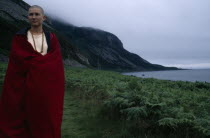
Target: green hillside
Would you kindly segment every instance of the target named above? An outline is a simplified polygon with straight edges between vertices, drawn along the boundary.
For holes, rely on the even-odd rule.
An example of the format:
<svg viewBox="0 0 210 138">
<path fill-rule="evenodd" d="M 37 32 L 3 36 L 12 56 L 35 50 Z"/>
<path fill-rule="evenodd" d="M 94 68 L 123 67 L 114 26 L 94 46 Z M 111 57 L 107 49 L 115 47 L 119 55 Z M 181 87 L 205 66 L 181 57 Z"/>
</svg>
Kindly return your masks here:
<svg viewBox="0 0 210 138">
<path fill-rule="evenodd" d="M 63 138 L 104 138 L 138 138 L 169 137 L 180 138 L 184 137 L 195 138 L 210 137 L 210 83 L 173 81 L 160 80 L 154 79 L 144 79 L 131 76 L 125 76 L 115 72 L 107 71 L 103 71 L 88 69 L 74 68 L 65 66 L 66 87 L 65 94 L 65 101 L 63 122 L 62 129 L 62 134 Z M 3 80 L 6 70 L 7 64 L 0 63 L 0 87 L 2 87 Z"/>
</svg>

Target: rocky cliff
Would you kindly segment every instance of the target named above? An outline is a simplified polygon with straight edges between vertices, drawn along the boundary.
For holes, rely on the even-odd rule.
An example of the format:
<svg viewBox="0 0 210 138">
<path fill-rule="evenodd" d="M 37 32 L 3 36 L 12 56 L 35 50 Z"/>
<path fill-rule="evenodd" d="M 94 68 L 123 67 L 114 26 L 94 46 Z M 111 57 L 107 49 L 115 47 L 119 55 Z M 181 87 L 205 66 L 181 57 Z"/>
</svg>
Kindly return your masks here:
<svg viewBox="0 0 210 138">
<path fill-rule="evenodd" d="M 175 68 L 170 68 L 164 67 L 160 65 L 152 64 L 147 61 L 139 56 L 124 49 L 123 44 L 118 37 L 111 33 L 98 29 L 87 27 L 78 27 L 69 24 L 63 23 L 57 20 L 51 20 L 51 22 L 54 28 L 60 32 L 62 32 L 70 41 L 73 45 L 77 47 L 82 54 L 86 57 L 91 65 L 97 68 L 102 69 L 122 71 L 129 71 L 156 70 L 164 70 L 177 69 Z"/>
</svg>

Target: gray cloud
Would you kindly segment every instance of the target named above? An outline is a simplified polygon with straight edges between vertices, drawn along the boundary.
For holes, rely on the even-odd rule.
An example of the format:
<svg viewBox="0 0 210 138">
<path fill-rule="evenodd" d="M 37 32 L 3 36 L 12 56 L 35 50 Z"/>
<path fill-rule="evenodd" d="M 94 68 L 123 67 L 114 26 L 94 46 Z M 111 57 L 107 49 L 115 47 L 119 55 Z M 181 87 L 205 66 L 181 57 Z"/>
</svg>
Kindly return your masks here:
<svg viewBox="0 0 210 138">
<path fill-rule="evenodd" d="M 119 37 L 122 41 L 124 45 L 124 48 L 141 56 L 150 62 L 158 64 L 169 65 L 180 65 L 185 67 L 191 66 L 193 68 L 208 67 L 210 68 L 210 26 L 209 27 L 210 19 L 210 0 L 175 0 L 171 1 L 165 0 L 73 0 L 52 0 L 48 1 L 38 0 L 23 0 L 32 5 L 37 4 L 43 7 L 47 13 L 78 26 L 88 26 L 102 29 L 111 32 Z"/>
</svg>

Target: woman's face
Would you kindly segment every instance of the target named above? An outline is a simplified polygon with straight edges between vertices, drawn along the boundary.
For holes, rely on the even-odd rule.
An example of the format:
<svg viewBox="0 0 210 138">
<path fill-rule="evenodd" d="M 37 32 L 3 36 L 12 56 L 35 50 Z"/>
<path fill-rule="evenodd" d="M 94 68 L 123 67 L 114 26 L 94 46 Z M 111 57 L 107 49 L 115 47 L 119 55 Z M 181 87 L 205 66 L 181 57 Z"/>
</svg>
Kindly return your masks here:
<svg viewBox="0 0 210 138">
<path fill-rule="evenodd" d="M 28 18 L 29 22 L 31 25 L 32 26 L 37 27 L 41 26 L 43 22 L 46 18 L 43 14 L 41 10 L 42 9 L 36 8 L 30 8 L 28 12 Z"/>
</svg>

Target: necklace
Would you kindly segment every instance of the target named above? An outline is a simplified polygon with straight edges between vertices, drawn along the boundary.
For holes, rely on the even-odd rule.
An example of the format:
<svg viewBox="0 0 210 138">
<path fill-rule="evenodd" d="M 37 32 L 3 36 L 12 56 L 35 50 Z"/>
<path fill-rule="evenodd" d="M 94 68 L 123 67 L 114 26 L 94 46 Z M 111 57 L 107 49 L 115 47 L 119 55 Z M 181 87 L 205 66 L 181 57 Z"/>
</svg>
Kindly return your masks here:
<svg viewBox="0 0 210 138">
<path fill-rule="evenodd" d="M 42 42 L 41 49 L 40 53 L 43 53 L 43 47 L 44 35 L 43 30 L 42 32 Z M 31 33 L 34 45 L 36 51 L 39 52 L 36 50 L 36 46 L 33 34 L 31 30 L 30 29 L 30 33 Z"/>
</svg>

